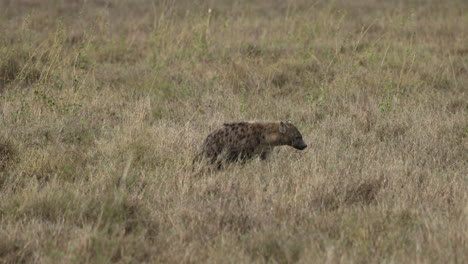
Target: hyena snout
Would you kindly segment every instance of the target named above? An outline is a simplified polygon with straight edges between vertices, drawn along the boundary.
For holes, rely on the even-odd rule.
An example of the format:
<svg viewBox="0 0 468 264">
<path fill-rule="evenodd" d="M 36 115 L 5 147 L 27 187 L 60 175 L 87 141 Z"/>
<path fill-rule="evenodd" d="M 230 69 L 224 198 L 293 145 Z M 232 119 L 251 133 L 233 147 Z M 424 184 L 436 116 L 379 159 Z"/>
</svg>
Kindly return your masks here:
<svg viewBox="0 0 468 264">
<path fill-rule="evenodd" d="M 304 150 L 307 146 L 307 145 L 301 138 L 300 140 L 296 140 L 293 145 L 293 147 L 299 150 Z"/>
</svg>

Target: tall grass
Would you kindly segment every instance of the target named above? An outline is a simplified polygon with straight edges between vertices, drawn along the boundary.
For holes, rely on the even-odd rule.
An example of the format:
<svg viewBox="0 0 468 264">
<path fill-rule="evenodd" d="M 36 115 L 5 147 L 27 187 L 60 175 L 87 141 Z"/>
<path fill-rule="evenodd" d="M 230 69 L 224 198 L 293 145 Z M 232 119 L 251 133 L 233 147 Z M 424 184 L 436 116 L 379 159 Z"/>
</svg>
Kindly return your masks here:
<svg viewBox="0 0 468 264">
<path fill-rule="evenodd" d="M 467 4 L 462 0 L 385 2 L 372 0 L 319 2 L 304 1 L 25 1 L 0 1 L 0 263 L 131 263 L 139 262 L 292 263 L 468 263 L 468 165 L 468 95 Z M 205 136 L 222 122 L 240 120 L 294 120 L 309 146 L 303 153 L 284 146 L 265 162 L 255 160 L 214 173 L 194 173 L 191 162 Z"/>
</svg>

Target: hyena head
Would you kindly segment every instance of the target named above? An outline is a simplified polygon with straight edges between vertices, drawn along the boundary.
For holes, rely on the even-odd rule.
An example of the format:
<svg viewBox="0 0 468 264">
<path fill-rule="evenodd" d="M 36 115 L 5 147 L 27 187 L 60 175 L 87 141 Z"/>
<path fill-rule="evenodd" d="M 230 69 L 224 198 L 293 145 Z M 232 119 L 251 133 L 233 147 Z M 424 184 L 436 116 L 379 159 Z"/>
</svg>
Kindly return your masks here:
<svg viewBox="0 0 468 264">
<path fill-rule="evenodd" d="M 304 141 L 301 134 L 297 128 L 293 125 L 291 121 L 287 120 L 289 121 L 285 122 L 281 121 L 279 127 L 279 131 L 281 134 L 286 144 L 300 150 L 306 149 L 307 145 Z"/>
</svg>

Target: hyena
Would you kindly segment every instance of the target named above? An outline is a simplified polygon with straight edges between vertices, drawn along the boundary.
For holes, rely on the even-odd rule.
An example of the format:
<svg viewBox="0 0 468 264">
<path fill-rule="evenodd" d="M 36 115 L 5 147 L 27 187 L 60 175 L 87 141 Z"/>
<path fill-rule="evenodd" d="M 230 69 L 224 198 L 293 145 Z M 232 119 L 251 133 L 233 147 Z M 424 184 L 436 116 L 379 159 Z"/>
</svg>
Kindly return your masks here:
<svg viewBox="0 0 468 264">
<path fill-rule="evenodd" d="M 237 161 L 244 162 L 257 156 L 264 160 L 269 156 L 275 146 L 287 145 L 300 150 L 306 149 L 307 145 L 304 141 L 301 134 L 297 128 L 293 125 L 291 121 L 280 122 L 249 122 L 225 123 L 219 128 L 210 133 L 204 141 L 202 147 L 202 151 L 194 160 L 198 160 L 204 157 L 212 164 L 216 164 L 219 169 L 224 161 L 230 162 Z"/>
</svg>

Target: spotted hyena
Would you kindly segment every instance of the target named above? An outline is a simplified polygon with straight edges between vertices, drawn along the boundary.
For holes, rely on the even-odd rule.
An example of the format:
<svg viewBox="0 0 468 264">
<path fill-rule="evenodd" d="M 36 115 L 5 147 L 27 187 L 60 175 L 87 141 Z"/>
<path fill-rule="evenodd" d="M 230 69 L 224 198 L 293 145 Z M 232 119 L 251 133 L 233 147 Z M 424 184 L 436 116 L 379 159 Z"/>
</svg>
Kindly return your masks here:
<svg viewBox="0 0 468 264">
<path fill-rule="evenodd" d="M 302 150 L 308 146 L 304 141 L 301 134 L 291 121 L 281 122 L 249 122 L 225 123 L 219 128 L 210 133 L 204 141 L 202 147 L 201 153 L 197 156 L 196 160 L 204 157 L 212 164 L 216 164 L 219 169 L 223 161 L 233 162 L 234 161 L 245 161 L 258 156 L 263 160 L 267 158 L 275 146 L 288 145 L 297 149 Z"/>
</svg>

